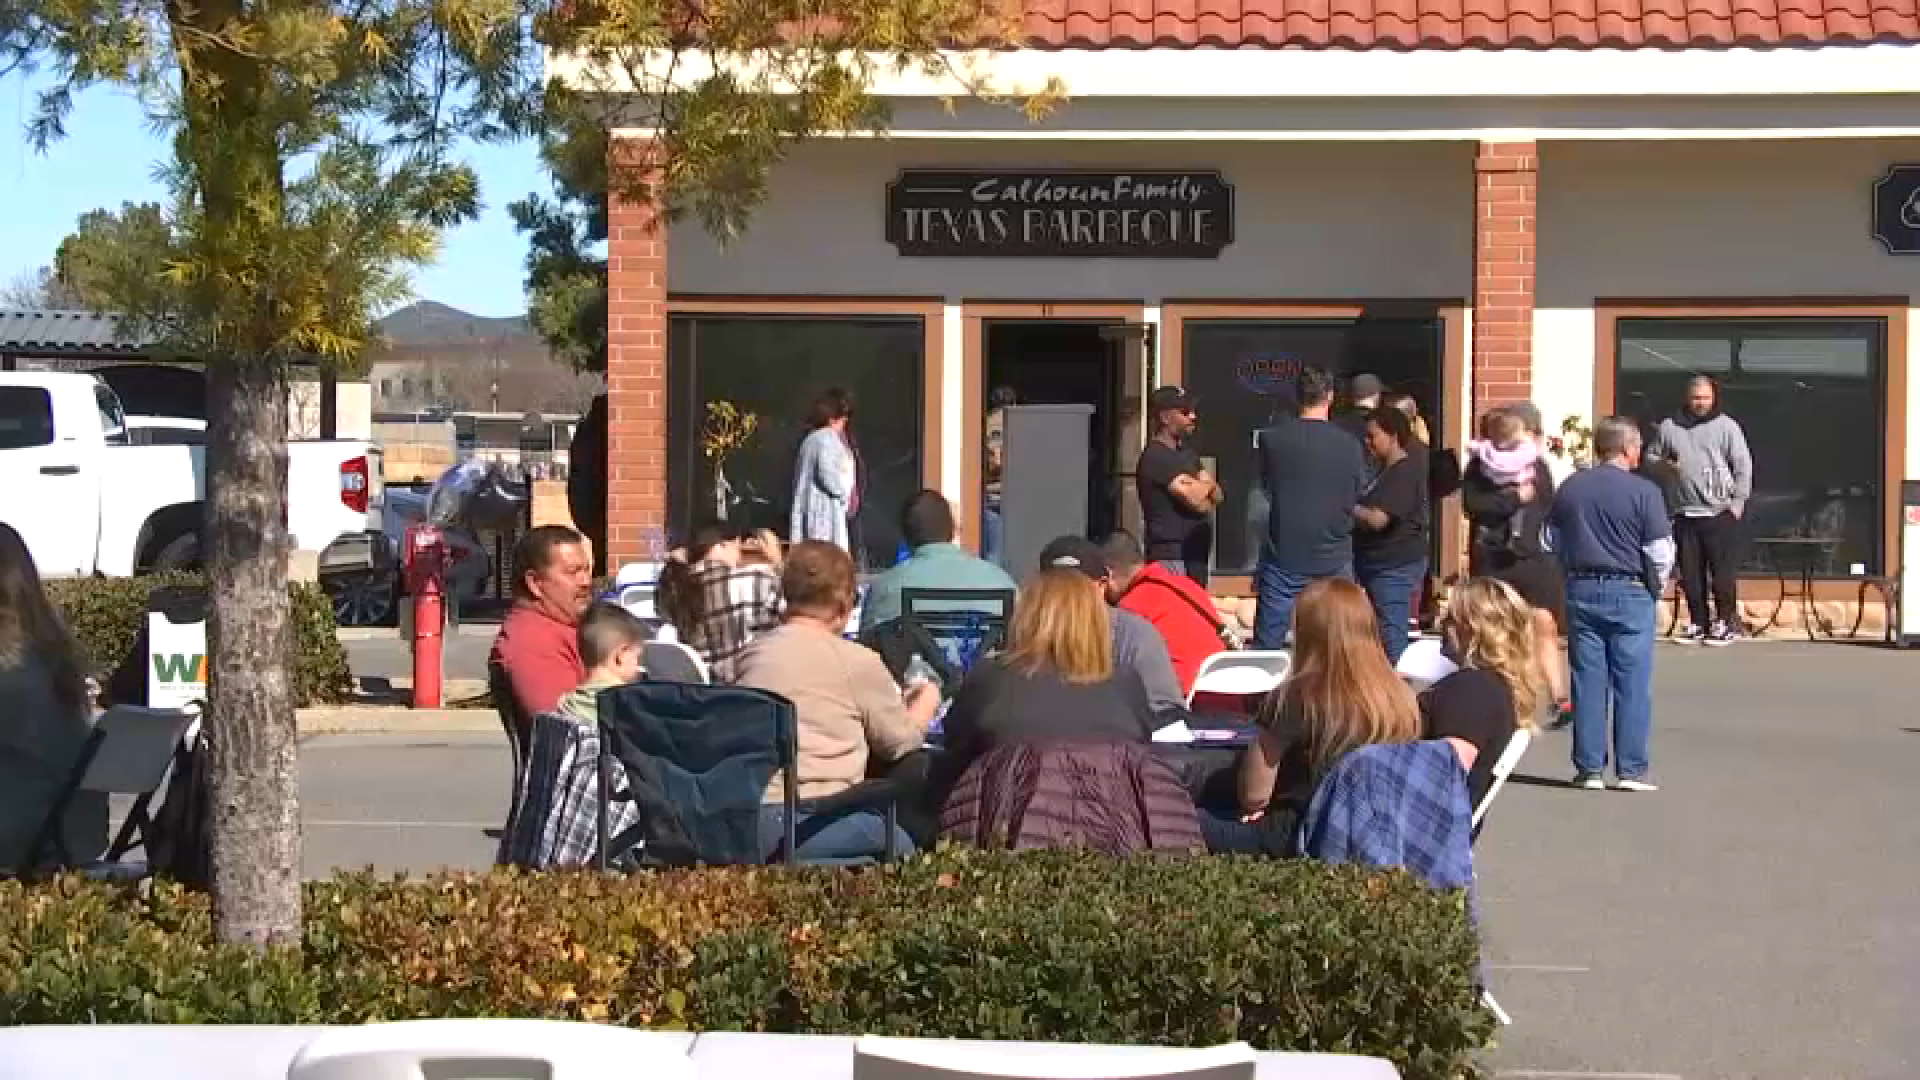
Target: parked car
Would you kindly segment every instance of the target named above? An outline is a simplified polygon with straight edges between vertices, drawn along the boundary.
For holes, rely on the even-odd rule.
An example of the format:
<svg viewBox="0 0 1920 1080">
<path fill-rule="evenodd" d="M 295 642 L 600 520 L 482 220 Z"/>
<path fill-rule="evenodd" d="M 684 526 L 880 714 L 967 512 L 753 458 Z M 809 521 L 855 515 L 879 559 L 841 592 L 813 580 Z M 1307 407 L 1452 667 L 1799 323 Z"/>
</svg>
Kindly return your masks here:
<svg viewBox="0 0 1920 1080">
<path fill-rule="evenodd" d="M 7 491 L 0 518 L 21 533 L 43 576 L 122 575 L 200 567 L 206 491 L 205 449 L 192 436 L 204 436 L 204 420 L 149 416 L 130 424 L 115 390 L 90 373 L 0 372 L 0 490 Z M 361 440 L 290 441 L 286 520 L 292 548 L 317 554 L 323 584 L 379 574 L 391 563 L 391 550 L 382 531 L 384 492 L 379 448 Z"/>
</svg>

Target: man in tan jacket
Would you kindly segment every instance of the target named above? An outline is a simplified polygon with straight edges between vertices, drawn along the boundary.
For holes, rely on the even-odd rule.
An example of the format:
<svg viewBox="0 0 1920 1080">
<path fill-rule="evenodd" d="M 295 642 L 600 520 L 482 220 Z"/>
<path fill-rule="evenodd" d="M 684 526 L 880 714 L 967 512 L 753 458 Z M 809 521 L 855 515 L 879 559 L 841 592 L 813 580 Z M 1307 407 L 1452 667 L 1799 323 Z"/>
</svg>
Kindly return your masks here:
<svg viewBox="0 0 1920 1080">
<path fill-rule="evenodd" d="M 850 555 L 833 544 L 809 541 L 792 546 L 781 572 L 786 617 L 779 627 L 754 639 L 740 661 L 735 684 L 774 692 L 795 703 L 798 745 L 795 769 L 799 799 L 814 799 L 838 794 L 866 779 L 870 761 L 895 762 L 920 747 L 941 699 L 937 685 L 918 683 L 904 695 L 876 653 L 843 637 L 857 598 L 857 577 Z M 841 815 L 802 842 L 795 856 L 800 861 L 835 862 L 871 859 L 885 848 L 887 824 L 878 812 L 858 811 Z M 761 833 L 770 848 L 784 832 L 784 789 L 777 775 L 765 793 Z M 894 837 L 896 853 L 908 853 L 914 847 L 903 831 Z"/>
</svg>

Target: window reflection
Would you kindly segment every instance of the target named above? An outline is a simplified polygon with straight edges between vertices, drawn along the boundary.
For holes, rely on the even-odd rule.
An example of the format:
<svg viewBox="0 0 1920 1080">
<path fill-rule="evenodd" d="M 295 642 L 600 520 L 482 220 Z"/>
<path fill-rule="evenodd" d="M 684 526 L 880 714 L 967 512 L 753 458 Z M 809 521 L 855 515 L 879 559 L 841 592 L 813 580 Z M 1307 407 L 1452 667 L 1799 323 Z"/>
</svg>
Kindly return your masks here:
<svg viewBox="0 0 1920 1080">
<path fill-rule="evenodd" d="M 1742 524 L 1745 543 L 1743 570 L 1756 573 L 1771 572 L 1768 549 L 1752 540 L 1788 536 L 1819 537 L 1833 542 L 1813 554 L 1817 574 L 1846 577 L 1858 566 L 1868 573 L 1882 573 L 1884 422 L 1882 403 L 1885 327 L 1883 320 L 1786 318 L 1730 320 L 1704 319 L 1624 319 L 1617 326 L 1616 410 L 1637 420 L 1647 430 L 1678 409 L 1692 375 L 1709 374 L 1721 385 L 1721 408 L 1744 428 L 1755 465 L 1754 494 Z"/>
<path fill-rule="evenodd" d="M 1390 390 L 1412 394 L 1442 446 L 1448 434 L 1440 430 L 1439 387 L 1441 379 L 1440 324 L 1436 319 L 1364 316 L 1354 319 L 1188 319 L 1183 322 L 1184 382 L 1199 400 L 1199 424 L 1194 441 L 1201 456 L 1214 458 L 1225 497 L 1216 514 L 1215 575 L 1240 575 L 1254 572 L 1265 530 L 1268 502 L 1260 489 L 1253 440 L 1256 431 L 1297 413 L 1293 383 L 1303 366 L 1322 366 L 1342 379 L 1361 372 L 1377 375 Z"/>
<path fill-rule="evenodd" d="M 918 317 L 837 317 L 682 315 L 669 320 L 669 513 L 680 531 L 723 510 L 730 521 L 752 528 L 771 528 L 786 537 L 794 460 L 812 402 L 825 389 L 838 386 L 850 391 L 856 405 L 851 431 L 863 465 L 862 494 L 855 539 L 866 568 L 891 566 L 900 542 L 898 510 L 922 484 L 921 439 L 924 324 Z M 753 436 L 724 461 L 724 486 L 700 446 L 709 404 L 723 402 L 757 419 Z"/>
</svg>

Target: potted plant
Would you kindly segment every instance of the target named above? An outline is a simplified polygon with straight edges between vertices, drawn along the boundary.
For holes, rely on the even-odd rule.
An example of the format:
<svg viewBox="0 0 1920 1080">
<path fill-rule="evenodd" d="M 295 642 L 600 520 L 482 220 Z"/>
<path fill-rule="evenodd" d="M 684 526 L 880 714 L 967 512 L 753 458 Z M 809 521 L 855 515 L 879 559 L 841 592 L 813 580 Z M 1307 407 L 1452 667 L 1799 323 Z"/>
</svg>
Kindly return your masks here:
<svg viewBox="0 0 1920 1080">
<path fill-rule="evenodd" d="M 707 402 L 702 437 L 702 450 L 713 469 L 713 493 L 715 514 L 719 520 L 728 520 L 733 501 L 732 487 L 726 476 L 725 467 L 727 460 L 751 440 L 759 427 L 759 416 L 740 408 L 728 400 Z"/>
</svg>

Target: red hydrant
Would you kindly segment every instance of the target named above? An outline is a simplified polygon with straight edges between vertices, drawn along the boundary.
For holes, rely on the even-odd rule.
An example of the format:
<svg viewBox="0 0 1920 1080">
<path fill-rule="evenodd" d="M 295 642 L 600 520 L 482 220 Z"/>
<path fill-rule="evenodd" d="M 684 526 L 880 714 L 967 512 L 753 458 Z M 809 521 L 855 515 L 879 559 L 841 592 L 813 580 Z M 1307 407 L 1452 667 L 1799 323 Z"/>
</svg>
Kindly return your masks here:
<svg viewBox="0 0 1920 1080">
<path fill-rule="evenodd" d="M 443 663 L 442 657 L 444 616 L 443 591 L 447 557 L 443 534 L 437 525 L 417 524 L 408 528 L 406 535 L 405 567 L 413 606 L 412 631 L 412 708 L 440 708 L 442 703 Z"/>
</svg>

